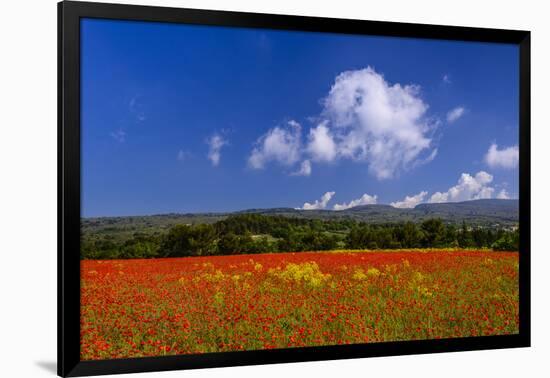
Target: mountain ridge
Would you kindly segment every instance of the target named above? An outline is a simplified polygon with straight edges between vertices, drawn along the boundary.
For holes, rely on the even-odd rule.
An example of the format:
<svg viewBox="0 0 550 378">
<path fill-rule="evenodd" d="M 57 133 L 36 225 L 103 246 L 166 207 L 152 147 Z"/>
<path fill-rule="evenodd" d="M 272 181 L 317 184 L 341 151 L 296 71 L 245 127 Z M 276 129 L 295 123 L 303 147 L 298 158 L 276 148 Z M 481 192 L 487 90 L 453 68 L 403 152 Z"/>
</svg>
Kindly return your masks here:
<svg viewBox="0 0 550 378">
<path fill-rule="evenodd" d="M 259 214 L 269 216 L 282 216 L 306 219 L 333 220 L 339 220 L 348 219 L 360 222 L 375 224 L 401 223 L 409 221 L 418 223 L 431 218 L 441 218 L 445 223 L 458 225 L 464 222 L 473 225 L 489 227 L 515 227 L 519 222 L 519 200 L 488 199 L 457 202 L 435 203 L 426 203 L 420 204 L 413 208 L 398 208 L 385 204 L 374 204 L 357 206 L 343 210 L 332 210 L 328 209 L 306 210 L 290 208 L 249 209 L 231 212 L 209 213 L 174 213 L 138 216 L 99 217 L 91 218 L 82 218 L 82 229 L 101 229 L 122 227 L 137 230 L 143 229 L 154 226 L 170 227 L 176 224 L 186 224 L 213 223 L 231 216 L 246 214 Z"/>
</svg>

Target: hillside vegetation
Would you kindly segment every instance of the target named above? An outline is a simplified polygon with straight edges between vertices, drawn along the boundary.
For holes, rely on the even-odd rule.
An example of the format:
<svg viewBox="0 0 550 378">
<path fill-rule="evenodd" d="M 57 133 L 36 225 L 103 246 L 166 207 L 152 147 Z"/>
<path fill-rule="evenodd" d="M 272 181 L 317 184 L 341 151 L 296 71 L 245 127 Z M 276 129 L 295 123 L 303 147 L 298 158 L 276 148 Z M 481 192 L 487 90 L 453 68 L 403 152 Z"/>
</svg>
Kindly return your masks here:
<svg viewBox="0 0 550 378">
<path fill-rule="evenodd" d="M 436 248 L 491 248 L 497 250 L 519 250 L 519 232 L 516 227 L 499 225 L 485 226 L 477 224 L 446 222 L 440 218 L 429 218 L 417 223 L 411 221 L 378 223 L 368 223 L 349 217 L 323 219 L 296 217 L 248 212 L 218 218 L 206 215 L 195 215 L 191 223 L 172 223 L 173 219 L 182 220 L 176 216 L 158 217 L 144 221 L 142 216 L 134 227 L 128 220 L 133 218 L 101 218 L 99 226 L 88 220 L 83 221 L 81 245 L 81 259 L 142 258 L 198 256 L 279 252 L 322 251 L 344 249 L 369 249 Z M 166 222 L 157 222 L 160 218 Z"/>
</svg>

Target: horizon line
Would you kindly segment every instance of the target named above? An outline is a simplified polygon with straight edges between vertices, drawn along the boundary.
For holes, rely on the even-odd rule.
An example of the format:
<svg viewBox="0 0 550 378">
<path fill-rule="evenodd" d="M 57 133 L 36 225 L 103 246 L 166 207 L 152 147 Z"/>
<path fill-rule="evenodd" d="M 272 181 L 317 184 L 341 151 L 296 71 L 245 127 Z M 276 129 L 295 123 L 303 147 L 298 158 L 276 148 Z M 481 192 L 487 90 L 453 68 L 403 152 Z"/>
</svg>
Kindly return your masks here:
<svg viewBox="0 0 550 378">
<path fill-rule="evenodd" d="M 481 201 L 519 201 L 519 198 L 510 198 L 504 199 L 500 198 L 487 198 L 483 199 L 475 199 L 462 201 L 448 202 L 440 202 L 432 203 L 426 202 L 420 203 L 413 207 L 408 208 L 398 207 L 385 203 L 360 205 L 340 210 L 336 210 L 332 208 L 316 209 L 306 209 L 291 207 L 267 207 L 247 208 L 238 210 L 220 211 L 185 212 L 175 212 L 153 213 L 129 215 L 107 215 L 85 216 L 80 216 L 80 219 L 114 218 L 124 218 L 139 217 L 156 216 L 179 215 L 195 215 L 208 214 L 213 215 L 232 214 L 242 212 L 268 210 L 282 209 L 294 211 L 298 211 L 311 212 L 315 211 L 340 213 L 348 211 L 355 208 L 372 207 L 381 206 L 390 207 L 394 209 L 406 211 L 413 210 L 417 207 L 423 205 L 435 205 L 456 204 Z"/>
</svg>

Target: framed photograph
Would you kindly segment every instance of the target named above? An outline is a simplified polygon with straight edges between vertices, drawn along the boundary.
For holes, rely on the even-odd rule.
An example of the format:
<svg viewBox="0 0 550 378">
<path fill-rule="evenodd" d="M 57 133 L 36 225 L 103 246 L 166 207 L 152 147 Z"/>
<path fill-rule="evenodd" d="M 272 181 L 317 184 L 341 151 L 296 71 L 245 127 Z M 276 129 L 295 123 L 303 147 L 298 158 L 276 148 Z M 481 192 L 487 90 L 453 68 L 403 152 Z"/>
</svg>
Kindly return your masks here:
<svg viewBox="0 0 550 378">
<path fill-rule="evenodd" d="M 58 375 L 75 376 L 518 347 L 530 346 L 530 32 L 505 30 L 63 1 L 59 5 L 59 166 Z"/>
</svg>

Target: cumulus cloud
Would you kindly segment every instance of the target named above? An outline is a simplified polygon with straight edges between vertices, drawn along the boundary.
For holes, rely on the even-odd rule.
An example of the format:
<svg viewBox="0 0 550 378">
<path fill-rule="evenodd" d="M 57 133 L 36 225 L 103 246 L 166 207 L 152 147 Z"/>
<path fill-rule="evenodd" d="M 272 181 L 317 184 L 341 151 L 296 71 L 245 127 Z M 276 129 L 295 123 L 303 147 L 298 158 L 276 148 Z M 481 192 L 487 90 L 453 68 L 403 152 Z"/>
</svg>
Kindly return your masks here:
<svg viewBox="0 0 550 378">
<path fill-rule="evenodd" d="M 342 72 L 336 78 L 328 94 L 322 101 L 323 108 L 318 117 L 312 118 L 317 124 L 306 132 L 306 144 L 301 144 L 301 127 L 296 121 L 290 121 L 288 127 L 275 127 L 258 139 L 248 160 L 248 165 L 254 169 L 263 169 L 268 162 L 273 161 L 285 166 L 289 167 L 306 158 L 311 163 L 324 163 L 347 159 L 367 165 L 369 173 L 380 180 L 394 178 L 402 171 L 409 170 L 432 161 L 438 150 L 432 145 L 434 132 L 440 123 L 438 119 L 426 116 L 428 106 L 420 96 L 420 87 L 414 84 L 408 85 L 387 82 L 382 75 L 370 67 L 362 69 Z"/>
<path fill-rule="evenodd" d="M 446 84 L 451 84 L 452 82 L 449 74 L 444 74 L 442 78 L 442 81 Z"/>
<path fill-rule="evenodd" d="M 254 169 L 263 169 L 267 163 L 273 161 L 286 166 L 290 166 L 299 161 L 301 154 L 301 128 L 300 124 L 294 121 L 289 121 L 287 127 L 276 127 L 270 130 L 256 141 L 256 144 L 248 160 L 248 165 Z"/>
<path fill-rule="evenodd" d="M 332 161 L 336 158 L 337 152 L 337 147 L 332 135 L 327 125 L 326 121 L 314 128 L 312 128 L 309 132 L 308 144 L 307 149 L 309 153 L 314 161 Z"/>
<path fill-rule="evenodd" d="M 401 201 L 393 202 L 392 201 L 391 206 L 398 208 L 413 208 L 420 203 L 423 202 L 428 193 L 427 191 L 421 191 L 421 192 L 415 195 L 411 196 L 407 196 Z"/>
<path fill-rule="evenodd" d="M 300 209 L 305 210 L 317 210 L 324 209 L 327 207 L 328 203 L 332 198 L 335 194 L 335 193 L 336 192 L 332 191 L 331 192 L 327 192 L 322 196 L 320 200 L 316 200 L 314 203 L 310 203 L 306 202 Z"/>
<path fill-rule="evenodd" d="M 209 148 L 207 156 L 210 161 L 214 167 L 218 166 L 221 158 L 221 151 L 222 147 L 228 144 L 227 140 L 225 140 L 219 133 L 215 133 L 210 137 L 208 138 L 206 142 Z"/>
<path fill-rule="evenodd" d="M 498 199 L 509 199 L 511 198 L 509 194 L 506 189 L 501 189 L 503 190 L 500 190 L 496 197 Z"/>
<path fill-rule="evenodd" d="M 497 168 L 512 169 L 518 167 L 519 157 L 519 149 L 517 145 L 503 148 L 499 150 L 497 144 L 493 143 L 486 154 L 484 159 L 487 165 L 492 168 Z"/>
<path fill-rule="evenodd" d="M 457 184 L 445 192 L 435 192 L 430 198 L 429 202 L 433 203 L 466 201 L 468 200 L 492 198 L 494 192 L 494 188 L 488 185 L 493 181 L 493 176 L 485 171 L 480 171 L 474 177 L 467 173 L 463 173 L 459 179 Z"/>
<path fill-rule="evenodd" d="M 347 203 L 337 204 L 334 205 L 333 209 L 337 211 L 348 209 L 357 206 L 375 204 L 377 203 L 377 195 L 372 196 L 368 194 L 365 193 L 359 198 L 351 201 Z"/>
<path fill-rule="evenodd" d="M 310 137 L 311 150 L 318 159 L 327 160 L 331 157 L 349 158 L 355 161 L 364 162 L 368 165 L 369 172 L 379 179 L 388 179 L 397 175 L 401 170 L 410 168 L 425 154 L 431 154 L 431 133 L 434 127 L 425 116 L 428 106 L 420 97 L 420 88 L 416 85 L 389 84 L 374 68 L 369 67 L 365 69 L 344 72 L 338 75 L 328 95 L 324 100 L 323 115 L 328 122 L 322 127 L 318 126 Z M 336 152 L 329 147 L 334 143 Z M 319 144 L 327 148 L 318 148 Z"/>
<path fill-rule="evenodd" d="M 446 118 L 448 123 L 452 123 L 456 121 L 460 118 L 465 114 L 465 108 L 461 106 L 459 106 L 454 108 L 447 113 Z"/>
<path fill-rule="evenodd" d="M 308 160 L 304 160 L 301 164 L 299 169 L 291 174 L 291 175 L 296 176 L 310 176 L 312 171 L 311 164 L 312 163 Z"/>
</svg>

